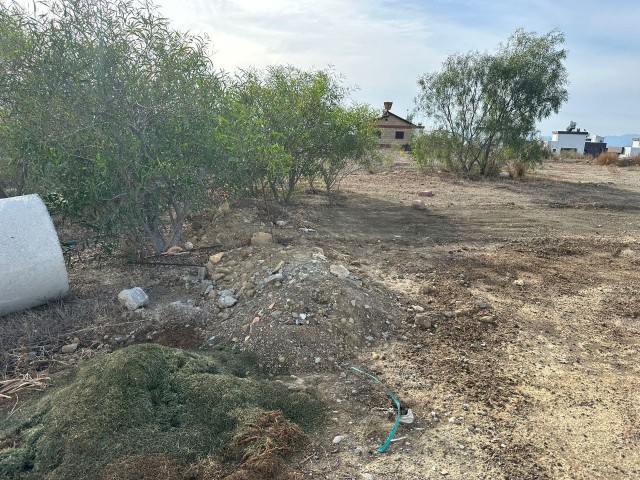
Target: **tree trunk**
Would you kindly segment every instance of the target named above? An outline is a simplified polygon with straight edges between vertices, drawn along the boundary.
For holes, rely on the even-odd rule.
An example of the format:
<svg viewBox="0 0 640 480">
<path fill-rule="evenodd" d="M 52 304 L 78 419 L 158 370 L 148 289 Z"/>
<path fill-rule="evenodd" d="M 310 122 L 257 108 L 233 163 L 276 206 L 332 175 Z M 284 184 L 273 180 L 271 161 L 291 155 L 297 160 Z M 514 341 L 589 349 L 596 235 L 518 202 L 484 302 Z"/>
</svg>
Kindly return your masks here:
<svg viewBox="0 0 640 480">
<path fill-rule="evenodd" d="M 145 225 L 145 229 L 152 243 L 154 250 L 158 253 L 162 253 L 166 251 L 167 247 L 167 243 L 161 231 L 159 224 L 159 219 L 155 217 L 151 219 L 148 219 Z"/>
</svg>

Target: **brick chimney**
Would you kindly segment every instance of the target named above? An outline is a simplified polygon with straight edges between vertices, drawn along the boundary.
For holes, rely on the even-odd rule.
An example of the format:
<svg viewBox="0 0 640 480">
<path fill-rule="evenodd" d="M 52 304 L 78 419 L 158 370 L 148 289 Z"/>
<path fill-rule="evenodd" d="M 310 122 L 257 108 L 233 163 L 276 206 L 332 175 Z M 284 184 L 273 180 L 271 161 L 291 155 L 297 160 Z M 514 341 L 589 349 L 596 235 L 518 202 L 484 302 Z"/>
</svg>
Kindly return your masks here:
<svg viewBox="0 0 640 480">
<path fill-rule="evenodd" d="M 392 107 L 393 102 L 389 101 L 385 101 L 384 104 L 384 110 L 386 111 L 390 111 Z"/>
</svg>

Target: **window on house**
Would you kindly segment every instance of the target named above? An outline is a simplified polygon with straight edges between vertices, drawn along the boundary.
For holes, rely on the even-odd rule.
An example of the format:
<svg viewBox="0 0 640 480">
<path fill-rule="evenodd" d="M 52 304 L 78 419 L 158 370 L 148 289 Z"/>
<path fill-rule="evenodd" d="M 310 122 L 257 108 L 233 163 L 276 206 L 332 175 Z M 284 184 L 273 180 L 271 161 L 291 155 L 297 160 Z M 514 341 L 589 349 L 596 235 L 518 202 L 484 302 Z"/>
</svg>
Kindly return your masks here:
<svg viewBox="0 0 640 480">
<path fill-rule="evenodd" d="M 404 139 L 404 132 L 402 131 L 396 131 L 395 134 L 395 139 Z"/>
</svg>

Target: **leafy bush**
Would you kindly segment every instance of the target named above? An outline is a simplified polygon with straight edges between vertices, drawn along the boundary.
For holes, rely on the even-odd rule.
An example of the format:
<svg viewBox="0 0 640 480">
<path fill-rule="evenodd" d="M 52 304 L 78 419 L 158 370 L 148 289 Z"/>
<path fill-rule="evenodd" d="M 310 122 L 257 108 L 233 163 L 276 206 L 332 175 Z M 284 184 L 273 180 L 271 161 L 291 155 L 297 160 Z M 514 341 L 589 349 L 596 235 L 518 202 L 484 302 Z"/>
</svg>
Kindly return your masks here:
<svg viewBox="0 0 640 480">
<path fill-rule="evenodd" d="M 207 42 L 201 38 L 175 31 L 150 3 L 107 0 L 52 0 L 44 3 L 43 14 L 30 13 L 18 7 L 0 6 L 0 30 L 16 25 L 26 41 L 9 54 L 0 49 L 0 63 L 11 71 L 5 77 L 12 95 L 9 100 L 0 102 L 3 107 L 0 155 L 6 164 L 25 165 L 30 190 L 62 200 L 50 206 L 102 235 L 121 238 L 126 235 L 146 236 L 158 252 L 178 243 L 186 215 L 204 201 L 205 194 L 215 178 L 216 145 L 211 134 L 216 122 L 221 81 L 209 59 Z"/>
<path fill-rule="evenodd" d="M 228 162 L 228 183 L 241 191 L 257 192 L 267 190 L 273 197 L 288 202 L 302 179 L 322 178 L 328 193 L 347 169 L 351 161 L 367 163 L 377 144 L 375 134 L 375 113 L 366 106 L 344 106 L 351 90 L 342 84 L 342 79 L 329 70 L 303 70 L 290 66 L 271 66 L 262 71 L 249 69 L 236 79 L 227 92 L 227 109 L 217 131 L 217 138 L 224 144 Z"/>
</svg>

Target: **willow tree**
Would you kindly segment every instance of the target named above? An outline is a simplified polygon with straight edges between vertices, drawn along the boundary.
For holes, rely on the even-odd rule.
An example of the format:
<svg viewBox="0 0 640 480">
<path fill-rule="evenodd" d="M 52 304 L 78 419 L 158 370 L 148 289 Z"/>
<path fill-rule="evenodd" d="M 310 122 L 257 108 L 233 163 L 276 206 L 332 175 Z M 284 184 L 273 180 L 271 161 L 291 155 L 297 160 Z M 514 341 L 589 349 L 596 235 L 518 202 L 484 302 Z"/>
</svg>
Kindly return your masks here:
<svg viewBox="0 0 640 480">
<path fill-rule="evenodd" d="M 564 36 L 558 29 L 542 35 L 519 29 L 493 53 L 475 51 L 463 54 L 454 54 L 446 58 L 440 71 L 425 74 L 418 81 L 420 92 L 416 100 L 416 108 L 431 118 L 440 145 L 445 146 L 441 160 L 454 170 L 466 173 L 495 174 L 507 159 L 505 151 L 517 152 L 533 140 L 537 122 L 557 111 L 568 98 L 567 86 L 568 80 L 564 63 L 567 53 L 563 47 Z"/>
<path fill-rule="evenodd" d="M 185 217 L 203 198 L 214 177 L 215 146 L 213 132 L 217 115 L 220 81 L 211 64 L 206 39 L 175 31 L 150 3 L 116 0 L 51 0 L 37 4 L 40 12 L 28 11 L 16 6 L 0 8 L 0 29 L 18 31 L 26 41 L 0 59 L 3 85 L 13 93 L 2 101 L 2 144 L 0 156 L 18 158 L 28 167 L 31 190 L 41 193 L 51 206 L 104 236 L 146 235 L 155 250 L 160 252 L 179 241 Z"/>
</svg>

